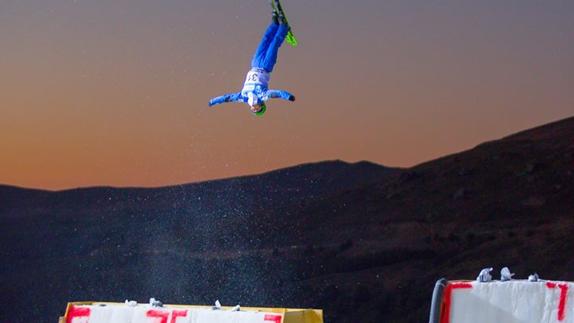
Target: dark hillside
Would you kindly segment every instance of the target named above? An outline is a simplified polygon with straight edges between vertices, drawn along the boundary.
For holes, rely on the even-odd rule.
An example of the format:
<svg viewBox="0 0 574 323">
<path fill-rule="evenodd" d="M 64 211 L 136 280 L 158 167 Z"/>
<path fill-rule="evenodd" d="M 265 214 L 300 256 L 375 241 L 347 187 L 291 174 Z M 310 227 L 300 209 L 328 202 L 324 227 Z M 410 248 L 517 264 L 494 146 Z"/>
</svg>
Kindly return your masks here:
<svg viewBox="0 0 574 323">
<path fill-rule="evenodd" d="M 544 277 L 574 281 L 574 257 L 568 256 L 574 245 L 574 117 L 486 143 L 469 150 L 402 170 L 365 163 L 350 164 L 338 161 L 303 165 L 254 176 L 153 189 L 90 188 L 56 192 L 32 191 L 0 186 L 0 254 L 5 260 L 0 270 L 0 285 L 4 306 L 0 318 L 6 317 L 7 307 L 19 314 L 30 303 L 35 304 L 33 313 L 17 317 L 18 322 L 53 322 L 70 300 L 95 300 L 122 301 L 127 298 L 145 300 L 152 296 L 169 303 L 206 304 L 220 298 L 223 303 L 262 306 L 317 307 L 325 308 L 327 322 L 421 322 L 426 320 L 433 284 L 439 277 L 474 278 L 482 267 L 507 265 L 522 278 L 535 271 Z"/>
</svg>

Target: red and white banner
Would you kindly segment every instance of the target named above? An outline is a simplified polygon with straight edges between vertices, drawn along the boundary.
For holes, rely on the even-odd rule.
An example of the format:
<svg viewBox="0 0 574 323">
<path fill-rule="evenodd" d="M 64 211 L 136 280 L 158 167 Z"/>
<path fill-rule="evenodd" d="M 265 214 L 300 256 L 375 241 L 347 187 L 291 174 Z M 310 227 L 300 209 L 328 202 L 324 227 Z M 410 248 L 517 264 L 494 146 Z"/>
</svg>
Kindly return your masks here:
<svg viewBox="0 0 574 323">
<path fill-rule="evenodd" d="M 278 313 L 273 313 L 242 311 L 231 311 L 189 308 L 155 308 L 148 305 L 144 305 L 130 306 L 118 304 L 103 305 L 70 305 L 65 320 L 66 323 L 283 323 L 283 315 Z"/>
<path fill-rule="evenodd" d="M 547 281 L 531 282 L 523 280 L 514 280 L 505 282 L 495 281 L 485 283 L 477 282 L 462 282 L 452 281 L 448 283 L 444 290 L 441 313 L 441 323 L 523 323 L 574 323 L 574 284 L 566 282 L 553 282 Z"/>
</svg>

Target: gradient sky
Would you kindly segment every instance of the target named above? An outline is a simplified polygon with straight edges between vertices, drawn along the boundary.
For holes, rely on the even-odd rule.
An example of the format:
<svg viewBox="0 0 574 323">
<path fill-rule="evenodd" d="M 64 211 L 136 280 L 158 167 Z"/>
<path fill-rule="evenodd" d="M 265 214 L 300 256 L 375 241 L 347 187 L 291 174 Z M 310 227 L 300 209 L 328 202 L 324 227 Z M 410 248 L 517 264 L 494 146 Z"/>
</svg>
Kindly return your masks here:
<svg viewBox="0 0 574 323">
<path fill-rule="evenodd" d="M 245 105 L 233 104 L 210 109 L 206 104 L 210 97 L 240 89 L 253 52 L 269 19 L 267 0 L 0 0 L 0 183 L 54 189 L 99 185 L 130 186 L 157 186 L 256 173 L 300 163 L 330 159 L 369 160 L 389 166 L 409 166 L 537 125 L 574 115 L 574 0 L 537 0 L 282 0 L 301 44 L 299 48 L 283 47 L 270 86 L 289 90 L 297 95 L 297 103 L 273 102 L 264 118 L 253 117 Z"/>
</svg>

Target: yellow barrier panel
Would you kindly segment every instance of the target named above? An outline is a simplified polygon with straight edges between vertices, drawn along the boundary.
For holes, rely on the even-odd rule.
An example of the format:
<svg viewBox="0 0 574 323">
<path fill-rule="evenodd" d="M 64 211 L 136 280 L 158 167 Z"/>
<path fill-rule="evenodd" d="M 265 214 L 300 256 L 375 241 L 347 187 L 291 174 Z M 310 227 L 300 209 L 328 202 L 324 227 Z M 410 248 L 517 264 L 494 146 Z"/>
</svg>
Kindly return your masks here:
<svg viewBox="0 0 574 323">
<path fill-rule="evenodd" d="M 284 318 L 284 323 L 323 323 L 323 314 L 322 310 L 311 309 L 305 310 L 297 310 L 287 309 Z"/>
</svg>

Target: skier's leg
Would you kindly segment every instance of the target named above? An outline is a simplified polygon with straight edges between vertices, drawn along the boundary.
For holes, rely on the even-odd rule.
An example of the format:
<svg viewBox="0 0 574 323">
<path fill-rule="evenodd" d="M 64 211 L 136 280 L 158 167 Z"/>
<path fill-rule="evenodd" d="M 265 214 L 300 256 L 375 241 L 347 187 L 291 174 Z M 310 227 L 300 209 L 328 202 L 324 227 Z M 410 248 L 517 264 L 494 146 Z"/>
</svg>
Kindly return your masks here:
<svg viewBox="0 0 574 323">
<path fill-rule="evenodd" d="M 255 68 L 264 68 L 262 63 L 264 60 L 270 44 L 272 41 L 279 27 L 280 26 L 273 21 L 268 27 L 264 34 L 262 39 L 253 57 L 251 65 Z"/>
<path fill-rule="evenodd" d="M 262 62 L 262 66 L 266 71 L 270 73 L 273 69 L 276 63 L 279 49 L 283 42 L 289 30 L 289 26 L 285 24 L 280 24 L 273 39 L 269 45 L 266 53 L 264 58 Z"/>
</svg>

